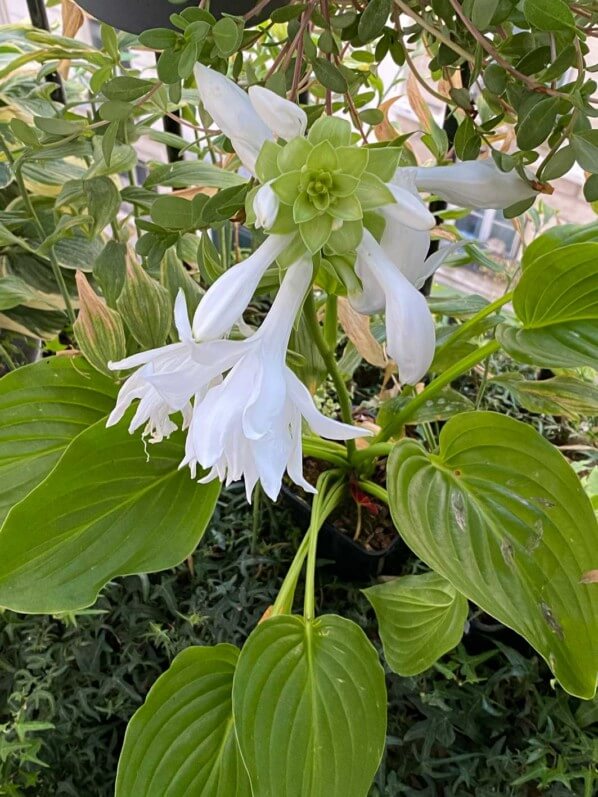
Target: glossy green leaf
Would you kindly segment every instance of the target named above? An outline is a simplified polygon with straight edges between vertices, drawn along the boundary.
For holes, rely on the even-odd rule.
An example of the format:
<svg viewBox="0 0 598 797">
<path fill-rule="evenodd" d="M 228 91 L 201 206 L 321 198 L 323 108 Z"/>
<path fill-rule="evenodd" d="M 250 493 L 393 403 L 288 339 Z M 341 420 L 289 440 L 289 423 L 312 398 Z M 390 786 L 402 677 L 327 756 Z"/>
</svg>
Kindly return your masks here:
<svg viewBox="0 0 598 797">
<path fill-rule="evenodd" d="M 47 478 L 22 501 L 10 511 L 0 532 L 0 605 L 18 611 L 33 613 L 51 613 L 78 609 L 92 604 L 101 588 L 115 576 L 161 570 L 178 564 L 195 549 L 211 517 L 221 487 L 216 480 L 202 486 L 191 479 L 186 469 L 177 470 L 184 453 L 183 434 L 177 433 L 149 450 L 140 436 L 128 434 L 126 420 L 108 429 L 102 419 L 75 438 Z"/>
<path fill-rule="evenodd" d="M 431 667 L 439 658 L 458 644 L 462 637 L 468 610 L 467 600 L 443 577 L 435 573 L 426 573 L 421 575 L 409 575 L 381 583 L 362 591 L 375 610 L 386 660 L 393 671 L 403 676 L 416 675 Z"/>
<path fill-rule="evenodd" d="M 237 24 L 231 17 L 224 17 L 216 22 L 212 29 L 212 35 L 216 46 L 222 56 L 227 57 L 231 55 L 237 50 L 241 43 L 243 36 L 243 30 L 242 26 Z"/>
<path fill-rule="evenodd" d="M 384 28 L 392 7 L 392 0 L 370 0 L 366 6 L 364 11 L 359 20 L 358 29 L 359 40 L 363 43 L 369 42 L 381 34 Z"/>
<path fill-rule="evenodd" d="M 169 164 L 162 164 L 151 171 L 144 184 L 146 188 L 152 188 L 160 185 L 170 187 L 182 187 L 197 186 L 223 188 L 240 185 L 246 182 L 241 176 L 201 161 L 180 161 Z"/>
<path fill-rule="evenodd" d="M 571 138 L 571 146 L 577 161 L 582 168 L 593 173 L 598 173 L 598 130 L 593 129 L 591 130 L 584 130 L 573 134 Z"/>
<path fill-rule="evenodd" d="M 52 357 L 11 372 L 0 380 L 0 522 L 4 519 L 9 509 L 26 496 L 51 470 L 74 437 L 106 415 L 112 408 L 116 391 L 115 383 L 90 367 L 83 358 Z"/>
<path fill-rule="evenodd" d="M 529 23 L 539 30 L 546 31 L 565 31 L 575 27 L 575 20 L 567 2 L 564 0 L 524 0 L 523 6 L 523 10 L 525 17 Z"/>
<path fill-rule="evenodd" d="M 262 622 L 250 636 L 241 652 L 233 684 L 233 713 L 241 752 L 251 780 L 254 797 L 305 797 L 366 797 L 384 748 L 386 720 L 386 697 L 384 675 L 375 650 L 357 625 L 341 617 L 328 615 L 309 621 L 297 616 L 280 616 Z"/>
<path fill-rule="evenodd" d="M 517 142 L 519 147 L 523 150 L 531 150 L 540 145 L 550 134 L 553 130 L 555 125 L 559 102 L 558 98 L 550 97 L 538 101 L 519 121 L 517 131 Z"/>
<path fill-rule="evenodd" d="M 146 80 L 131 76 L 124 75 L 113 78 L 105 83 L 102 87 L 102 92 L 108 100 L 115 100 L 127 102 L 140 99 L 144 95 L 155 85 L 152 81 Z"/>
<path fill-rule="evenodd" d="M 567 692 L 588 699 L 595 694 L 598 671 L 598 585 L 584 582 L 584 574 L 598 567 L 598 526 L 588 498 L 577 477 L 561 454 L 530 426 L 505 416 L 488 412 L 464 413 L 448 421 L 441 433 L 439 454 L 429 455 L 419 443 L 406 439 L 396 445 L 389 459 L 388 484 L 392 516 L 399 532 L 418 556 L 484 610 L 522 635 L 541 653 Z"/>
<path fill-rule="evenodd" d="M 598 414 L 598 388 L 595 384 L 566 376 L 559 376 L 544 380 L 527 380 L 518 372 L 501 375 L 492 379 L 491 384 L 498 384 L 508 389 L 520 405 L 532 412 L 556 415 L 563 415 L 575 419 L 580 419 L 588 415 L 593 416 Z"/>
<path fill-rule="evenodd" d="M 193 795 L 204 797 L 250 797 L 252 791 L 237 746 L 232 718 L 232 684 L 239 653 L 237 648 L 226 643 L 212 647 L 189 647 L 177 656 L 168 670 L 153 685 L 143 706 L 136 712 L 128 725 L 118 767 L 115 797 L 186 797 Z"/>
<path fill-rule="evenodd" d="M 438 394 L 424 403 L 407 421 L 407 425 L 416 425 L 422 423 L 444 420 L 461 412 L 472 410 L 474 406 L 471 400 L 454 389 L 447 387 Z M 379 409 L 376 421 L 378 425 L 384 427 L 411 401 L 411 397 L 399 395 L 384 402 Z"/>
<path fill-rule="evenodd" d="M 335 66 L 324 58 L 319 57 L 314 60 L 313 68 L 317 79 L 324 87 L 334 92 L 342 94 L 348 91 L 347 81 L 341 71 Z"/>
<path fill-rule="evenodd" d="M 512 356 L 525 362 L 548 367 L 574 367 L 588 365 L 594 368 L 598 359 L 598 243 L 577 243 L 556 248 L 533 260 L 525 269 L 514 293 L 513 306 L 522 328 L 500 325 L 498 332 L 500 342 Z"/>
</svg>

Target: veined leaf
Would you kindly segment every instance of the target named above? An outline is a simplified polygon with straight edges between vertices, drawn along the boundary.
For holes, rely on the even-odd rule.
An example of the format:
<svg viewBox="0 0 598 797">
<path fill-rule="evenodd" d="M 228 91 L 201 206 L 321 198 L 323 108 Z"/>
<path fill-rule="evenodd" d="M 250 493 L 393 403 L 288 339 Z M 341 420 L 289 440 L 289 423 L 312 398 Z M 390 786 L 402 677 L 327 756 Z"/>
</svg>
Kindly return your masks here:
<svg viewBox="0 0 598 797">
<path fill-rule="evenodd" d="M 231 691 L 239 650 L 232 645 L 220 644 L 213 647 L 189 647 L 177 656 L 168 670 L 153 685 L 143 706 L 137 711 L 128 725 L 119 762 L 115 797 L 186 797 L 191 794 L 206 797 L 250 797 L 251 793 L 248 777 L 239 753 L 233 725 Z"/>
<path fill-rule="evenodd" d="M 49 473 L 73 438 L 107 414 L 113 406 L 117 388 L 114 382 L 89 366 L 83 358 L 51 357 L 12 372 L 0 380 L 0 524 L 10 508 L 26 496 Z"/>
<path fill-rule="evenodd" d="M 393 520 L 407 543 L 422 560 L 452 583 L 456 589 L 493 616 L 525 637 L 543 656 L 565 689 L 576 696 L 590 699 L 595 694 L 598 668 L 598 585 L 582 581 L 585 573 L 598 568 L 598 526 L 589 500 L 576 475 L 561 454 L 530 426 L 495 412 L 466 412 L 448 421 L 441 433 L 439 455 L 429 455 L 419 443 L 406 439 L 396 445 L 389 460 L 388 485 Z"/>
<path fill-rule="evenodd" d="M 386 720 L 386 699 L 384 675 L 375 650 L 357 625 L 341 617 L 327 614 L 310 622 L 299 616 L 278 616 L 264 622 L 255 629 L 242 649 L 233 683 L 233 712 L 239 745 L 250 777 L 254 797 L 305 797 L 366 797 L 384 748 Z"/>
<path fill-rule="evenodd" d="M 565 415 L 577 420 L 586 415 L 598 415 L 598 387 L 594 384 L 570 377 L 559 376 L 545 380 L 527 380 L 518 372 L 501 375 L 492 379 L 491 384 L 498 384 L 508 389 L 513 395 L 516 401 L 522 406 L 532 412 L 556 415 Z"/>
<path fill-rule="evenodd" d="M 220 489 L 218 481 L 203 485 L 196 483 L 185 470 L 178 470 L 184 449 L 181 432 L 148 450 L 140 436 L 128 434 L 126 421 L 107 429 L 103 419 L 75 438 L 48 477 L 9 513 L 0 532 L 0 605 L 26 613 L 51 613 L 78 609 L 92 604 L 101 588 L 115 576 L 161 570 L 178 564 L 195 549 L 212 514 Z"/>
<path fill-rule="evenodd" d="M 513 306 L 522 328 L 501 325 L 497 332 L 500 342 L 510 354 L 518 360 L 548 367 L 577 367 L 587 365 L 595 367 L 598 357 L 598 243 L 585 242 L 558 247 L 535 259 L 526 267 L 514 293 Z"/>
<path fill-rule="evenodd" d="M 375 610 L 386 660 L 393 670 L 403 676 L 417 675 L 432 666 L 439 658 L 458 644 L 462 637 L 468 610 L 467 600 L 443 577 L 435 573 L 426 573 L 421 575 L 409 575 L 381 583 L 362 591 Z"/>
</svg>

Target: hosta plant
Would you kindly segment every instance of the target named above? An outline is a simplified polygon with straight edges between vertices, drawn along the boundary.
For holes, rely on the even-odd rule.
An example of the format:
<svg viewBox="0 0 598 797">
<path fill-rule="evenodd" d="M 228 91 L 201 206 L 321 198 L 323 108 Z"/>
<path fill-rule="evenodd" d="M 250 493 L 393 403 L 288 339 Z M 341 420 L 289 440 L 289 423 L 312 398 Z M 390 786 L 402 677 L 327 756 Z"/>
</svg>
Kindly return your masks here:
<svg viewBox="0 0 598 797">
<path fill-rule="evenodd" d="M 204 4 L 172 14 L 173 28 L 148 30 L 135 39 L 103 26 L 101 51 L 60 35 L 6 30 L 0 140 L 5 188 L 0 222 L 2 327 L 44 340 L 50 356 L 1 380 L 0 605 L 22 612 L 73 612 L 93 604 L 101 588 L 116 576 L 166 569 L 184 560 L 198 545 L 216 507 L 221 485 L 243 480 L 248 501 L 279 500 L 283 483 L 312 496 L 309 526 L 275 600 L 240 650 L 230 644 L 186 649 L 153 686 L 126 733 L 116 784 L 117 797 L 212 795 L 359 797 L 368 793 L 386 742 L 385 670 L 363 629 L 316 601 L 317 536 L 328 517 L 354 502 L 365 512 L 370 498 L 388 507 L 395 529 L 428 571 L 386 580 L 363 589 L 378 621 L 387 668 L 401 675 L 419 674 L 460 642 L 472 604 L 522 635 L 546 660 L 561 688 L 581 698 L 594 698 L 598 672 L 598 531 L 595 514 L 579 477 L 559 450 L 527 423 L 481 409 L 455 389 L 472 369 L 482 367 L 484 391 L 494 353 L 554 374 L 541 383 L 500 376 L 525 407 L 577 417 L 597 411 L 594 367 L 598 353 L 598 234 L 595 226 L 559 226 L 538 237 L 524 252 L 513 289 L 491 303 L 476 298 L 427 299 L 430 278 L 444 261 L 493 263 L 476 243 L 464 241 L 449 222 L 456 208 L 499 209 L 512 218 L 528 210 L 575 161 L 586 171 L 585 198 L 596 199 L 595 83 L 584 71 L 594 12 L 581 3 L 572 10 L 561 0 L 430 5 L 373 0 L 363 6 L 311 1 L 273 11 L 272 20 L 252 29 L 251 18 L 214 18 Z M 421 124 L 428 160 L 391 124 L 378 64 L 389 57 L 410 72 L 410 99 Z M 375 400 L 375 424 L 355 407 L 348 359 L 356 353 L 383 370 L 389 398 Z M 138 181 L 138 142 L 147 137 L 180 153 L 172 163 L 148 164 Z M 414 83 L 425 82 L 447 105 L 446 125 L 435 123 Z M 139 47 L 160 51 L 156 76 L 140 73 L 125 55 Z M 57 102 L 43 77 L 67 60 L 66 105 Z M 154 127 L 162 116 L 181 120 L 194 134 L 188 138 Z M 410 56 L 421 43 L 429 60 L 425 79 Z M 294 599 L 301 581 L 303 607 Z"/>
</svg>

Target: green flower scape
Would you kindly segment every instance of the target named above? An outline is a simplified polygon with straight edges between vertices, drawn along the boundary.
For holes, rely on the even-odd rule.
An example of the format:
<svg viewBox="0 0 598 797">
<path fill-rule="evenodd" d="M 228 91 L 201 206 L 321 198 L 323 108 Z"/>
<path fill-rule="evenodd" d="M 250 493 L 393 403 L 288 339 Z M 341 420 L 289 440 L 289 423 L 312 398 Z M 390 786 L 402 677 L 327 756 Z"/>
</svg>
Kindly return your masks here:
<svg viewBox="0 0 598 797">
<path fill-rule="evenodd" d="M 279 234 L 300 233 L 278 264 L 285 266 L 307 251 L 318 259 L 320 267 L 319 277 L 325 278 L 325 272 L 347 290 L 360 287 L 353 269 L 356 248 L 362 239 L 364 226 L 378 239 L 384 230 L 384 220 L 375 210 L 396 201 L 385 183 L 392 178 L 398 164 L 400 149 L 387 146 L 358 146 L 352 143 L 353 134 L 348 121 L 332 117 L 321 117 L 312 125 L 307 136 L 295 138 L 286 143 L 265 142 L 257 159 L 256 174 L 262 184 L 269 183 L 280 201 L 277 217 L 267 232 Z M 256 188 L 247 197 L 247 219 L 250 223 L 255 217 L 252 206 Z"/>
</svg>

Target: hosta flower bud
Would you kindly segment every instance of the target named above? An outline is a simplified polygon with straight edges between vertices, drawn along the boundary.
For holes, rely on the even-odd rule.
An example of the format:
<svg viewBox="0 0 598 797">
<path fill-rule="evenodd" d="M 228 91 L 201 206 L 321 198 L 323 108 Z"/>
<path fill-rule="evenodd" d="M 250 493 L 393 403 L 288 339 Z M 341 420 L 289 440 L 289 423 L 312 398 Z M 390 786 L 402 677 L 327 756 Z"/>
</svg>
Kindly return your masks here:
<svg viewBox="0 0 598 797">
<path fill-rule="evenodd" d="M 118 360 L 125 356 L 126 352 L 125 334 L 123 324 L 119 314 L 108 307 L 104 301 L 93 290 L 83 272 L 76 271 L 76 281 L 79 295 L 80 307 L 79 313 L 73 327 L 78 346 L 82 353 L 94 368 L 103 373 L 110 374 L 110 370 L 107 365 L 109 361 Z"/>
<path fill-rule="evenodd" d="M 249 89 L 249 97 L 252 105 L 261 119 L 275 135 L 288 141 L 304 134 L 307 126 L 307 117 L 304 111 L 296 104 L 263 87 L 252 85 Z"/>
<path fill-rule="evenodd" d="M 466 161 L 447 166 L 431 167 L 418 167 L 414 168 L 416 185 L 419 190 L 432 192 L 448 202 L 457 206 L 480 209 L 503 209 L 538 195 L 536 191 L 514 171 L 508 172 L 501 172 L 492 159 L 481 161 Z"/>
<path fill-rule="evenodd" d="M 127 265 L 125 284 L 117 301 L 117 307 L 135 340 L 145 348 L 155 348 L 164 344 L 171 328 L 172 310 L 172 304 L 168 291 L 159 283 L 150 277 L 136 261 L 130 260 Z"/>
<path fill-rule="evenodd" d="M 260 187 L 255 196 L 253 204 L 253 209 L 255 213 L 255 227 L 260 228 L 268 229 L 274 224 L 279 210 L 280 202 L 278 197 L 273 190 L 268 182 Z"/>
</svg>

